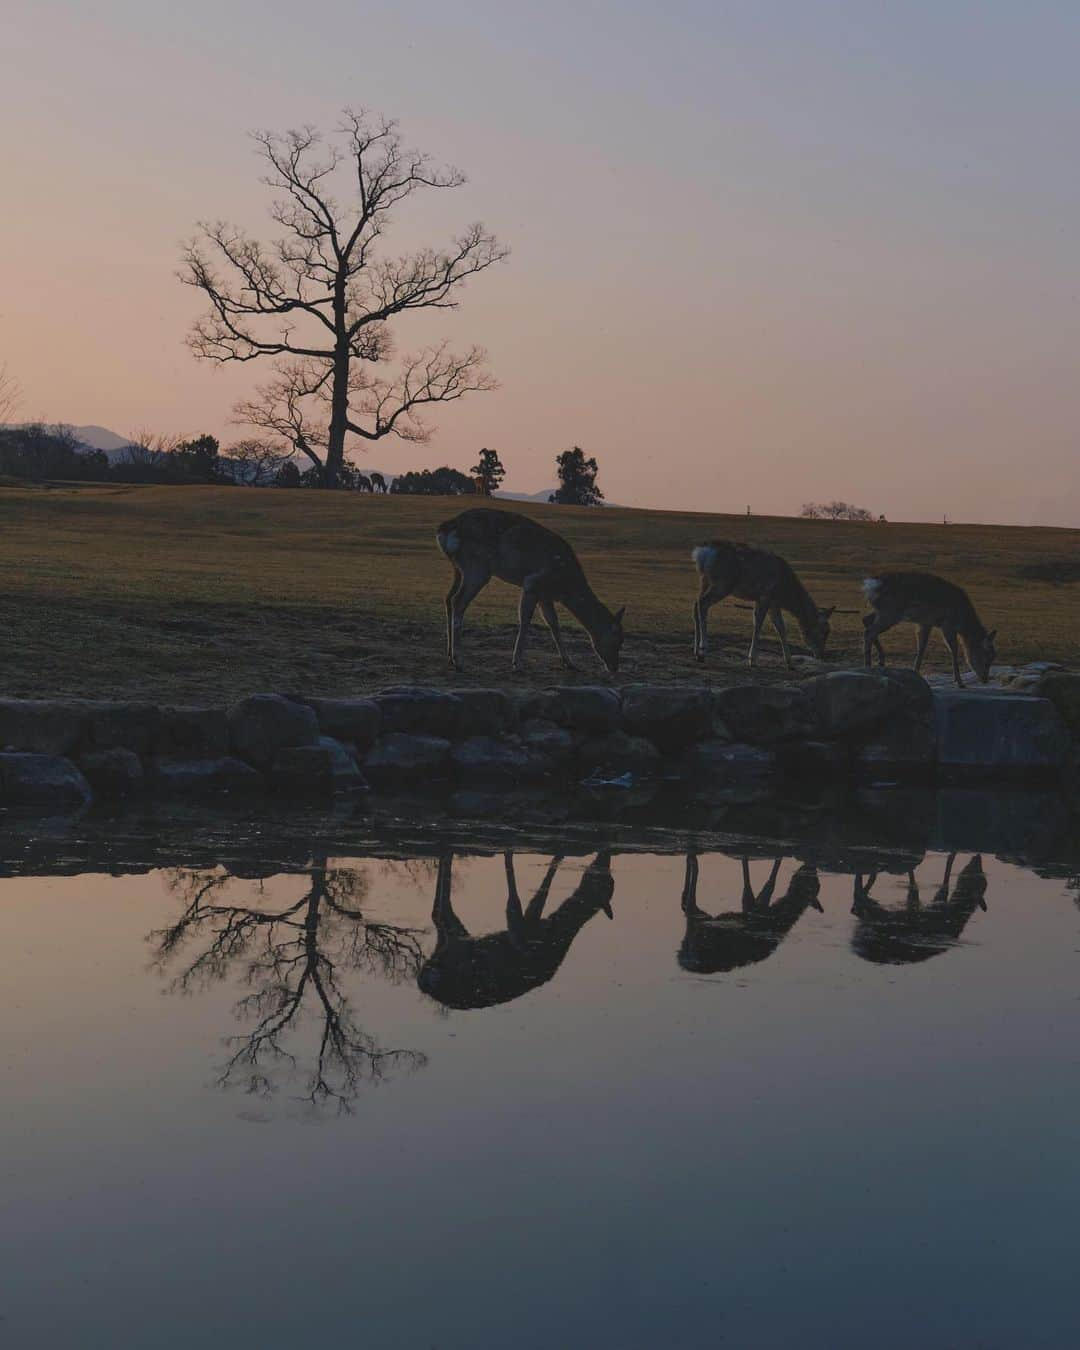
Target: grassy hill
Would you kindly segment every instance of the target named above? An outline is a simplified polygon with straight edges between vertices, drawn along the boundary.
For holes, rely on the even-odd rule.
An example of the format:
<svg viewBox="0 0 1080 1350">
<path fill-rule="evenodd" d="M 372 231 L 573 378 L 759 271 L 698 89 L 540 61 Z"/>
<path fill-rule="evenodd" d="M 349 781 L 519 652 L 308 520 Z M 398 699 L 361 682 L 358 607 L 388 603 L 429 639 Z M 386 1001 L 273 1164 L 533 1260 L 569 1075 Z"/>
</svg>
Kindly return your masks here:
<svg viewBox="0 0 1080 1350">
<path fill-rule="evenodd" d="M 468 504 L 460 499 L 390 497 L 298 491 L 60 485 L 47 487 L 0 486 L 0 613 L 4 634 L 0 692 L 10 695 L 76 694 L 220 701 L 260 689 L 348 694 L 399 682 L 452 682 L 444 668 L 443 598 L 452 573 L 432 542 L 435 525 Z M 577 548 L 597 591 L 612 607 L 627 604 L 623 681 L 700 681 L 704 673 L 690 658 L 690 607 L 697 588 L 689 549 L 707 537 L 731 537 L 778 550 L 794 564 L 818 602 L 861 610 L 860 580 L 877 568 L 910 567 L 935 571 L 968 587 L 987 625 L 998 627 L 1001 662 L 1053 659 L 1080 666 L 1080 635 L 1076 631 L 1077 585 L 1045 578 L 1080 578 L 1080 531 L 996 526 L 861 524 L 618 509 L 584 510 L 523 503 L 525 512 L 565 534 Z M 512 680 L 509 665 L 518 593 L 494 581 L 468 612 L 465 634 L 468 684 Z M 713 651 L 704 678 L 727 680 L 746 653 L 751 615 L 727 603 L 712 610 Z M 840 664 L 861 661 L 861 619 L 853 613 L 836 617 L 832 658 Z M 563 677 L 547 634 L 538 622 L 527 680 L 546 684 Z M 913 629 L 899 629 L 884 639 L 891 658 L 908 663 L 914 646 Z M 571 619 L 566 628 L 588 680 L 599 672 L 583 635 Z M 771 635 L 762 652 L 762 679 L 779 676 L 778 647 Z M 932 668 L 946 669 L 944 648 L 934 639 Z"/>
</svg>

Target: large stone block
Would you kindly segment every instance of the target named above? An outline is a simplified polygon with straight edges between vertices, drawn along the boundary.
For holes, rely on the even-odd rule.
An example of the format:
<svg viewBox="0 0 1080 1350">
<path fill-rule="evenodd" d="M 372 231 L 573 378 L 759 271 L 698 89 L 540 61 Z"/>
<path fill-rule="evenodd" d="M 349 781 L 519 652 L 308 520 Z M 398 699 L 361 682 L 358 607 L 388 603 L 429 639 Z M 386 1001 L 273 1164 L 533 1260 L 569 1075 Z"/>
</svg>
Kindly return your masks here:
<svg viewBox="0 0 1080 1350">
<path fill-rule="evenodd" d="M 280 790 L 303 795 L 330 795 L 366 790 L 367 782 L 353 758 L 339 742 L 323 735 L 316 744 L 288 747 L 279 750 L 274 758 L 271 775 L 274 786 Z"/>
<path fill-rule="evenodd" d="M 775 771 L 777 759 L 775 752 L 767 748 L 715 739 L 708 739 L 690 747 L 680 759 L 680 776 L 721 782 L 763 778 Z"/>
<path fill-rule="evenodd" d="M 1065 725 L 1075 738 L 1080 738 L 1080 675 L 1061 671 L 1051 671 L 1041 676 L 1033 692 L 1051 701 Z"/>
<path fill-rule="evenodd" d="M 508 692 L 500 689 L 478 688 L 454 690 L 462 706 L 459 734 L 465 737 L 484 736 L 499 736 L 516 731 L 519 723 L 518 705 Z"/>
<path fill-rule="evenodd" d="M 77 701 L 0 699 L 0 749 L 66 756 L 75 751 L 83 737 L 89 716 L 89 705 Z"/>
<path fill-rule="evenodd" d="M 86 779 L 73 762 L 62 756 L 29 752 L 0 752 L 0 799 L 5 805 L 17 808 L 31 806 L 41 809 L 68 809 L 85 805 L 91 799 L 91 790 Z"/>
<path fill-rule="evenodd" d="M 456 770 L 463 778 L 514 782 L 541 776 L 547 769 L 542 757 L 532 754 L 523 743 L 501 739 L 486 735 L 476 735 L 459 742 L 452 747 L 451 759 Z"/>
<path fill-rule="evenodd" d="M 595 733 L 605 732 L 616 728 L 619 724 L 621 711 L 619 695 L 614 689 L 604 686 L 561 686 L 549 691 L 551 698 L 544 706 L 543 716 L 569 729 Z"/>
<path fill-rule="evenodd" d="M 84 743 L 87 750 L 103 750 L 117 748 L 129 749 L 141 755 L 153 753 L 160 734 L 161 712 L 157 706 L 143 703 L 111 702 L 92 702 L 87 704 L 88 716 Z"/>
<path fill-rule="evenodd" d="M 293 746 L 317 744 L 319 736 L 319 725 L 314 712 L 306 705 L 271 694 L 249 696 L 230 708 L 227 717 L 232 747 L 239 757 L 264 772 L 269 770 L 278 751 Z"/>
<path fill-rule="evenodd" d="M 674 751 L 710 735 L 713 714 L 713 695 L 711 689 L 690 687 L 633 685 L 624 689 L 622 699 L 623 723 L 628 731 L 647 738 L 666 751 Z"/>
<path fill-rule="evenodd" d="M 863 733 L 905 710 L 924 710 L 929 717 L 932 694 L 926 682 L 915 671 L 892 670 L 888 671 L 833 671 L 808 681 L 806 687 L 813 704 L 818 734 L 828 739 Z"/>
<path fill-rule="evenodd" d="M 994 691 L 940 690 L 934 693 L 939 765 L 945 773 L 970 772 L 1012 774 L 1036 773 L 1060 770 L 1065 763 L 1069 747 L 1068 732 L 1054 704 L 1049 699 Z"/>
<path fill-rule="evenodd" d="M 555 772 L 567 766 L 573 759 L 581 738 L 581 734 L 572 732 L 550 721 L 540 719 L 522 722 L 520 730 L 520 739 L 530 754 L 541 759 L 544 765 L 545 772 Z"/>
<path fill-rule="evenodd" d="M 220 707 L 164 706 L 160 708 L 160 718 L 156 749 L 159 755 L 176 758 L 218 758 L 227 756 L 230 748 L 229 725 L 225 709 Z"/>
<path fill-rule="evenodd" d="M 89 783 L 95 796 L 116 798 L 133 795 L 143 787 L 144 771 L 141 759 L 134 751 L 121 748 L 114 748 L 108 750 L 87 752 L 80 758 L 79 767 Z"/>
<path fill-rule="evenodd" d="M 714 694 L 714 711 L 726 733 L 734 740 L 761 745 L 771 745 L 786 741 L 806 739 L 813 736 L 816 726 L 814 702 L 804 687 L 789 685 L 754 685 L 746 684 L 718 690 Z"/>
<path fill-rule="evenodd" d="M 374 701 L 380 709 L 383 733 L 404 733 L 452 740 L 459 735 L 463 708 L 461 700 L 454 694 L 435 689 L 411 687 L 401 687 L 382 691 L 375 695 Z"/>
<path fill-rule="evenodd" d="M 364 762 L 362 770 L 372 783 L 419 788 L 450 775 L 451 766 L 450 755 L 451 743 L 447 738 L 392 732 L 382 735 Z"/>
<path fill-rule="evenodd" d="M 309 704 L 315 713 L 322 733 L 326 736 L 353 743 L 365 751 L 373 745 L 379 736 L 382 725 L 382 713 L 374 699 L 359 698 L 351 699 L 325 698 L 314 698 L 309 700 Z"/>
<path fill-rule="evenodd" d="M 599 736 L 590 737 L 583 742 L 577 752 L 577 764 L 582 771 L 618 774 L 629 772 L 636 776 L 651 776 L 659 771 L 662 760 L 660 752 L 652 741 L 644 737 L 631 735 L 619 728 Z"/>
<path fill-rule="evenodd" d="M 907 777 L 931 775 L 937 759 L 937 732 L 935 720 L 918 711 L 907 709 L 869 733 L 869 738 L 858 743 L 851 750 L 853 763 L 861 777 L 883 773 Z"/>
<path fill-rule="evenodd" d="M 257 791 L 265 785 L 264 776 L 246 762 L 230 756 L 215 758 L 180 759 L 169 757 L 159 757 L 147 763 L 147 776 L 154 790 L 168 794 L 187 795 L 210 794 L 222 792 Z"/>
</svg>

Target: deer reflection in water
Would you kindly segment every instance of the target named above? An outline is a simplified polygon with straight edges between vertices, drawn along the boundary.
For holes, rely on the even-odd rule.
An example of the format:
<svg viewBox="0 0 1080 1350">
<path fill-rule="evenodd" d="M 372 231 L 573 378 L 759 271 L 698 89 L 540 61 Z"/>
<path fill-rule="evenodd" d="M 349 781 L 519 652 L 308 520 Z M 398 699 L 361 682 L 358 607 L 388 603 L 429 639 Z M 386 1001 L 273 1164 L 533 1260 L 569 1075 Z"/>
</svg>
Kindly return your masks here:
<svg viewBox="0 0 1080 1350">
<path fill-rule="evenodd" d="M 987 883 L 980 855 L 974 855 L 962 869 L 953 884 L 952 874 L 957 854 L 951 851 L 947 858 L 944 878 L 932 901 L 924 907 L 913 871 L 909 871 L 906 902 L 902 908 L 887 907 L 870 898 L 870 890 L 878 875 L 878 871 L 855 875 L 853 912 L 858 922 L 851 941 L 852 950 L 863 959 L 880 964 L 904 964 L 924 961 L 947 950 L 956 943 L 976 910 L 986 910 L 985 894 Z"/>
<path fill-rule="evenodd" d="M 699 863 L 697 852 L 687 853 L 682 906 L 686 921 L 684 938 L 678 954 L 679 965 L 685 970 L 699 974 L 721 973 L 763 961 L 773 953 L 807 908 L 823 910 L 818 898 L 820 883 L 816 869 L 808 864 L 801 865 L 792 875 L 786 893 L 778 900 L 773 899 L 784 857 L 778 857 L 772 864 L 767 880 L 756 894 L 753 889 L 748 857 L 741 858 L 743 885 L 741 910 L 710 915 L 698 906 Z"/>
<path fill-rule="evenodd" d="M 517 887 L 512 853 L 504 854 L 507 893 L 505 930 L 473 937 L 453 909 L 451 899 L 452 853 L 445 853 L 439 860 L 433 915 L 437 937 L 435 950 L 419 971 L 418 988 L 448 1009 L 463 1010 L 484 1008 L 508 1002 L 551 980 L 583 926 L 600 911 L 611 920 L 614 880 L 610 872 L 610 853 L 600 851 L 586 869 L 573 893 L 547 918 L 543 913 L 555 875 L 564 859 L 562 855 L 553 856 L 533 897 L 523 906 Z"/>
<path fill-rule="evenodd" d="M 357 1024 L 342 977 L 351 972 L 375 973 L 396 983 L 415 978 L 422 958 L 421 930 L 371 920 L 359 906 L 366 894 L 367 876 L 357 869 L 329 867 L 324 856 L 305 872 L 306 887 L 299 899 L 279 907 L 234 903 L 228 891 L 237 879 L 225 872 L 180 871 L 171 883 L 184 897 L 185 909 L 177 922 L 150 935 L 160 969 L 186 959 L 171 987 L 188 993 L 202 984 L 238 975 L 252 990 L 235 1004 L 237 1019 L 251 1024 L 246 1032 L 226 1039 L 230 1054 L 216 1081 L 225 1088 L 241 1080 L 249 1093 L 270 1097 L 276 1090 L 275 1074 L 297 1072 L 299 1056 L 287 1047 L 290 1036 L 297 1034 L 306 1012 L 314 1016 L 318 1032 L 302 1098 L 317 1106 L 333 1102 L 340 1111 L 349 1111 L 363 1082 L 381 1079 L 392 1069 L 421 1067 L 425 1056 L 406 1049 L 385 1049 Z"/>
</svg>

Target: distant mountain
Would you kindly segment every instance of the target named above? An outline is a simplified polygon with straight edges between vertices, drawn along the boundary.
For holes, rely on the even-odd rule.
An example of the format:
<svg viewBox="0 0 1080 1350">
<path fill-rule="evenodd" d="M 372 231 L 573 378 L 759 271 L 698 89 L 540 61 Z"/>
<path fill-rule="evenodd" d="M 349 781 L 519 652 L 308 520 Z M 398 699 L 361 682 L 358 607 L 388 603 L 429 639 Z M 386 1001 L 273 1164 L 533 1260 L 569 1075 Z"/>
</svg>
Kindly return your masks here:
<svg viewBox="0 0 1080 1350">
<path fill-rule="evenodd" d="M 548 488 L 532 494 L 502 490 L 498 490 L 494 493 L 495 497 L 507 500 L 530 502 L 547 503 L 550 497 L 554 492 L 555 488 Z"/>
<path fill-rule="evenodd" d="M 122 436 L 106 428 L 96 425 L 72 426 L 72 431 L 79 441 L 91 448 L 103 450 L 108 453 L 120 451 L 128 447 L 131 443 L 130 438 Z"/>
</svg>

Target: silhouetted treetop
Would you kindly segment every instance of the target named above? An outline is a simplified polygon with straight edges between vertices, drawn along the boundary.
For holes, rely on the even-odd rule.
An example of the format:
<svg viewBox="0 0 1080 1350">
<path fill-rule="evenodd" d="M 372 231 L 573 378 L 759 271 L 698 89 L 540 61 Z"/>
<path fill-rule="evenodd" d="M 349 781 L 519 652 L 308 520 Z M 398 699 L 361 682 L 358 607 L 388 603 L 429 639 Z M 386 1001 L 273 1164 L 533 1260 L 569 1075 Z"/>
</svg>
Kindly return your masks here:
<svg viewBox="0 0 1080 1350">
<path fill-rule="evenodd" d="M 269 245 L 222 221 L 204 221 L 184 251 L 180 279 L 203 293 L 209 308 L 191 331 L 189 342 L 197 357 L 223 363 L 271 358 L 274 376 L 236 409 L 238 420 L 283 438 L 312 461 L 328 486 L 337 486 L 350 437 L 371 441 L 391 434 L 421 442 L 431 434 L 422 414 L 429 405 L 456 400 L 466 393 L 495 387 L 478 346 L 456 353 L 444 342 L 403 358 L 392 372 L 387 368 L 395 353 L 387 323 L 411 310 L 454 308 L 461 283 L 505 257 L 507 251 L 478 223 L 469 226 L 443 249 L 424 247 L 396 256 L 379 248 L 392 211 L 419 190 L 459 187 L 465 180 L 457 169 L 436 167 L 427 155 L 404 148 L 396 123 L 348 110 L 328 141 L 312 126 L 279 134 L 263 130 L 253 136 L 268 170 L 261 181 L 277 193 L 269 213 L 285 233 Z"/>
<path fill-rule="evenodd" d="M 595 484 L 599 466 L 595 457 L 586 457 L 581 447 L 575 446 L 557 456 L 556 461 L 559 482 L 559 486 L 549 499 L 552 503 L 585 506 L 599 505 L 604 495 Z"/>
</svg>

